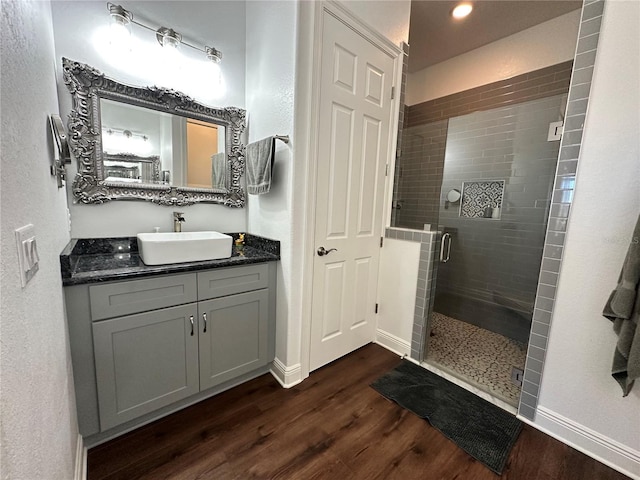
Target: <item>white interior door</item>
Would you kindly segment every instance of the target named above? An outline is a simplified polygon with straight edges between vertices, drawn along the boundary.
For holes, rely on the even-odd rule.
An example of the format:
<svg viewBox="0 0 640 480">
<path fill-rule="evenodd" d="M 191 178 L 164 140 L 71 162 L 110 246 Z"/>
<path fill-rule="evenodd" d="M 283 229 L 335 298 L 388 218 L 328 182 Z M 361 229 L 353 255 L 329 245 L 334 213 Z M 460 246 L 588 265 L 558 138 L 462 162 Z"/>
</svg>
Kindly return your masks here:
<svg viewBox="0 0 640 480">
<path fill-rule="evenodd" d="M 385 175 L 389 143 L 394 58 L 325 10 L 323 25 L 317 166 L 315 234 L 315 248 L 329 251 L 324 256 L 316 253 L 314 262 L 310 358 L 311 371 L 372 341 L 375 335 L 375 308 Z"/>
</svg>

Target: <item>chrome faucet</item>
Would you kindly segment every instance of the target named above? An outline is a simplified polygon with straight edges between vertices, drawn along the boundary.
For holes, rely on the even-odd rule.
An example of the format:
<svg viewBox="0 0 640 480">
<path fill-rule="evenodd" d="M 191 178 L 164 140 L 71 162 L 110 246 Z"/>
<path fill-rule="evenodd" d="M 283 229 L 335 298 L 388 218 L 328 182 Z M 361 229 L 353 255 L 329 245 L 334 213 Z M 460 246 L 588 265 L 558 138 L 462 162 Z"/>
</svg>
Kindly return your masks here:
<svg viewBox="0 0 640 480">
<path fill-rule="evenodd" d="M 184 213 L 180 212 L 173 212 L 173 231 L 176 232 L 181 232 L 182 224 L 184 221 L 185 223 Z"/>
</svg>

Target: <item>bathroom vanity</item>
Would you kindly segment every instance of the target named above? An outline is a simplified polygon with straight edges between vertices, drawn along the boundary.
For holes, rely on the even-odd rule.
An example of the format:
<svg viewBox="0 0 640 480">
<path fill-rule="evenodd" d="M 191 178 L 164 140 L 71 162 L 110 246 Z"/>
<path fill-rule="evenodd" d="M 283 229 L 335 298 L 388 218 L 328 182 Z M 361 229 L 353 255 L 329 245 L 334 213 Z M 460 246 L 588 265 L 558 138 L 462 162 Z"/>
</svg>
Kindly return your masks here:
<svg viewBox="0 0 640 480">
<path fill-rule="evenodd" d="M 87 445 L 94 445 L 267 372 L 274 357 L 275 343 L 275 308 L 276 262 L 279 258 L 279 242 L 248 235 L 243 249 L 234 249 L 232 257 L 218 260 L 151 266 L 144 265 L 139 257 L 135 238 L 72 240 L 60 256 L 61 262 L 76 393 L 79 427 Z"/>
</svg>

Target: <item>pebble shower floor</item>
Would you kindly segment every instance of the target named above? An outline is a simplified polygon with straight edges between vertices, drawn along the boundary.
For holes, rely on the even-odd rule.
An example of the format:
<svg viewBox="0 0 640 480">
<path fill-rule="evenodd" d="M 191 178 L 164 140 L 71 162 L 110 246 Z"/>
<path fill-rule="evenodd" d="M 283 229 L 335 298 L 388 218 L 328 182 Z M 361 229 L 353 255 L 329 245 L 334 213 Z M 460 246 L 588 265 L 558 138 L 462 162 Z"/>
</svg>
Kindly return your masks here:
<svg viewBox="0 0 640 480">
<path fill-rule="evenodd" d="M 513 406 L 517 406 L 521 389 L 511 381 L 512 366 L 524 370 L 527 345 L 468 323 L 434 312 L 432 318 L 432 327 L 427 354 L 427 362 L 464 379 Z"/>
</svg>

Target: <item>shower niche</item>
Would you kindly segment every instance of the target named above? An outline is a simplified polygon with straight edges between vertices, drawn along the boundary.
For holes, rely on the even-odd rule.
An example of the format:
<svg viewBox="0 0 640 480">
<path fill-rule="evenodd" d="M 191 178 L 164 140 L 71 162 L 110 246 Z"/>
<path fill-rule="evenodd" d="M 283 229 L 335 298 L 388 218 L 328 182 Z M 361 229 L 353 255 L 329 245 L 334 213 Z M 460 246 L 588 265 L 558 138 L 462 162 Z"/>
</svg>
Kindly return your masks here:
<svg viewBox="0 0 640 480">
<path fill-rule="evenodd" d="M 499 220 L 501 215 L 501 210 L 505 185 L 505 180 L 490 181 L 475 181 L 463 182 L 459 214 L 459 216 L 464 218 L 487 219 Z"/>
</svg>

